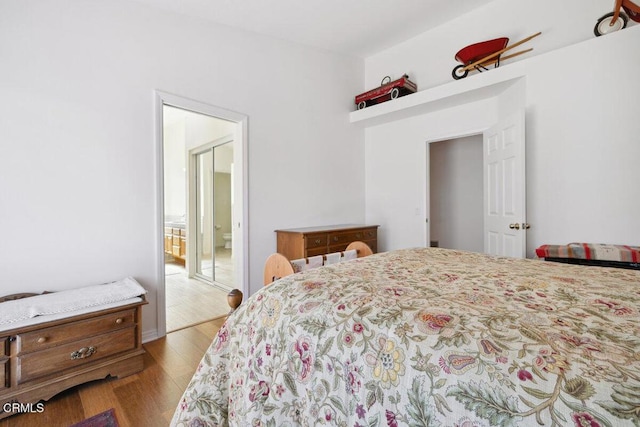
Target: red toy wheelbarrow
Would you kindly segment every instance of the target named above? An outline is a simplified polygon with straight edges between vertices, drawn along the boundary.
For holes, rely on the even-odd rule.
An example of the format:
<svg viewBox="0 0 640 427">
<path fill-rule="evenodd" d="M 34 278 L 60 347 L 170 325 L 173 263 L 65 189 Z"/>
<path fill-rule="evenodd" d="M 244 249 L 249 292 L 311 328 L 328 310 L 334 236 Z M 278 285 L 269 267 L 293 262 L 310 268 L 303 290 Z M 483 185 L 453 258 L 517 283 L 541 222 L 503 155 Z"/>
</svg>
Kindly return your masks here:
<svg viewBox="0 0 640 427">
<path fill-rule="evenodd" d="M 640 22 L 640 7 L 629 0 L 616 0 L 615 2 L 614 11 L 607 14 L 599 18 L 594 28 L 594 35 L 599 36 L 603 35 L 620 30 L 626 27 L 629 18 L 637 22 Z M 621 12 L 621 7 L 625 12 Z"/>
<path fill-rule="evenodd" d="M 470 70 L 474 69 L 480 72 L 488 70 L 488 66 L 493 65 L 496 69 L 500 64 L 501 60 L 509 59 L 533 50 L 532 48 L 504 56 L 502 54 L 538 36 L 541 32 L 535 34 L 509 46 L 507 46 L 509 39 L 504 37 L 477 43 L 467 46 L 456 53 L 455 59 L 462 64 L 455 67 L 452 72 L 453 78 L 457 80 L 466 77 Z"/>
</svg>

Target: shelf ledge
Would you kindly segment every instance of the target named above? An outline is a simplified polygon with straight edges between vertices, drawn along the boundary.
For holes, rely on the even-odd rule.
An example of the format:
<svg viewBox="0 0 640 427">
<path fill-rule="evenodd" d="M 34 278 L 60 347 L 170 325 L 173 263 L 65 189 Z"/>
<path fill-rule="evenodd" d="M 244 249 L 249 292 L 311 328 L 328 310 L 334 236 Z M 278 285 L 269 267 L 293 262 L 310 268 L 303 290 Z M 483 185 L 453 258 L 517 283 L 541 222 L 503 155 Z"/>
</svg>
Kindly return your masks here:
<svg viewBox="0 0 640 427">
<path fill-rule="evenodd" d="M 365 127 L 373 126 L 428 113 L 434 111 L 484 99 L 497 95 L 517 80 L 525 76 L 525 68 L 518 62 L 513 64 L 470 76 L 465 79 L 453 81 L 442 85 L 427 89 L 389 101 L 385 102 L 360 110 L 353 111 L 349 115 L 350 122 Z"/>
</svg>

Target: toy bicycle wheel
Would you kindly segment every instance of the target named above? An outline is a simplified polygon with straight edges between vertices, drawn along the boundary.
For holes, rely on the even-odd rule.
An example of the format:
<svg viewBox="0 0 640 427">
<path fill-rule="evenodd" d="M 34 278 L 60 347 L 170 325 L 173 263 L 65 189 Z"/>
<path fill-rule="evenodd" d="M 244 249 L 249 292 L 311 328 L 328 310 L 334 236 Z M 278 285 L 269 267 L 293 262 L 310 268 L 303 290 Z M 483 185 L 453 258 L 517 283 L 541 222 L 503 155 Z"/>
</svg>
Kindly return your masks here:
<svg viewBox="0 0 640 427">
<path fill-rule="evenodd" d="M 611 13 L 606 14 L 599 19 L 598 20 L 594 28 L 594 33 L 596 36 L 600 36 L 608 34 L 625 28 L 627 24 L 628 20 L 627 15 L 621 12 L 616 22 L 612 26 L 611 24 L 613 20 L 614 12 L 609 12 Z"/>
<path fill-rule="evenodd" d="M 357 109 L 360 110 L 365 108 L 366 106 L 366 102 L 364 101 L 360 101 L 357 105 Z"/>
<path fill-rule="evenodd" d="M 456 80 L 464 78 L 468 75 L 469 70 L 464 70 L 465 65 L 458 65 L 453 69 L 452 73 L 452 77 Z"/>
<path fill-rule="evenodd" d="M 399 95 L 399 89 L 397 88 L 393 88 L 390 92 L 390 98 L 392 99 L 396 99 Z"/>
</svg>

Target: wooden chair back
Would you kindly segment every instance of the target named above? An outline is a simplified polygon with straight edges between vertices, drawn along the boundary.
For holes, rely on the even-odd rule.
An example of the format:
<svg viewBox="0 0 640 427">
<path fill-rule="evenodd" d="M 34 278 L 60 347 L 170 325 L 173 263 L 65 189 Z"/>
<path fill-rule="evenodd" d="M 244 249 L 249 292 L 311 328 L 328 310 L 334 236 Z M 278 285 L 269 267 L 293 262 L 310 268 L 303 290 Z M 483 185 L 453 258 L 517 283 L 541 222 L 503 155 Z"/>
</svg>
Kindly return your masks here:
<svg viewBox="0 0 640 427">
<path fill-rule="evenodd" d="M 373 254 L 372 250 L 366 243 L 359 241 L 354 241 L 349 244 L 345 250 L 346 251 L 352 250 L 356 250 L 357 252 L 357 257 L 359 258 L 371 255 Z"/>
<path fill-rule="evenodd" d="M 264 273 L 264 285 L 267 285 L 278 279 L 289 275 L 294 274 L 294 270 L 291 264 L 287 258 L 283 255 L 279 253 L 274 253 L 268 257 L 265 264 Z"/>
<path fill-rule="evenodd" d="M 274 253 L 268 257 L 265 263 L 263 278 L 263 282 L 265 286 L 281 278 L 295 273 L 294 269 L 289 259 L 279 253 Z M 345 250 L 345 251 L 355 250 L 358 258 L 371 255 L 373 254 L 372 250 L 366 243 L 359 241 L 354 241 L 349 244 Z"/>
</svg>

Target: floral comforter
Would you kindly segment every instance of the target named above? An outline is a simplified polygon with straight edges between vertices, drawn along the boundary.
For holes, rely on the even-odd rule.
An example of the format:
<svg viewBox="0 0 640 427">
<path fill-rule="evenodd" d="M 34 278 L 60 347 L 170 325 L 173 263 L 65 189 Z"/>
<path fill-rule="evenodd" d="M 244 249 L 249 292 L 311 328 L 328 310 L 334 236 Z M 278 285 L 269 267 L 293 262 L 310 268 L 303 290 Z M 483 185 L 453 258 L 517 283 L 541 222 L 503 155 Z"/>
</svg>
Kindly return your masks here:
<svg viewBox="0 0 640 427">
<path fill-rule="evenodd" d="M 509 426 L 513 425 L 602 426 L 640 425 L 640 271 L 635 271 L 506 258 L 434 248 L 421 248 L 383 253 L 287 276 L 251 296 L 225 323 L 200 363 L 175 412 L 172 426 L 295 426 L 336 425 L 350 427 L 377 426 Z"/>
</svg>

